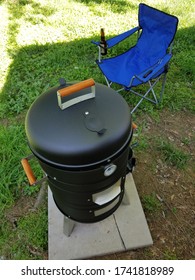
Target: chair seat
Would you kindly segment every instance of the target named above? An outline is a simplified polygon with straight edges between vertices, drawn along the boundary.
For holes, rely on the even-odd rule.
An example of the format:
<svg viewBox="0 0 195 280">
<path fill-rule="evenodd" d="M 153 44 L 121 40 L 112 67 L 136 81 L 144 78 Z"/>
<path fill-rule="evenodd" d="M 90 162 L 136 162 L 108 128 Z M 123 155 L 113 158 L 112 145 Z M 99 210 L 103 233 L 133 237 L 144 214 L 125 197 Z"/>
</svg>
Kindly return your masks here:
<svg viewBox="0 0 195 280">
<path fill-rule="evenodd" d="M 131 84 L 131 88 L 139 85 L 144 83 L 136 78 L 134 79 L 132 85 L 131 82 L 133 76 L 138 75 L 143 72 L 157 63 L 160 58 L 158 57 L 153 57 L 141 56 L 139 51 L 137 47 L 134 47 L 122 54 L 112 58 L 105 59 L 100 62 L 96 61 L 100 69 L 103 73 L 108 79 L 109 80 L 115 83 L 119 84 L 128 88 L 130 84 Z"/>
</svg>

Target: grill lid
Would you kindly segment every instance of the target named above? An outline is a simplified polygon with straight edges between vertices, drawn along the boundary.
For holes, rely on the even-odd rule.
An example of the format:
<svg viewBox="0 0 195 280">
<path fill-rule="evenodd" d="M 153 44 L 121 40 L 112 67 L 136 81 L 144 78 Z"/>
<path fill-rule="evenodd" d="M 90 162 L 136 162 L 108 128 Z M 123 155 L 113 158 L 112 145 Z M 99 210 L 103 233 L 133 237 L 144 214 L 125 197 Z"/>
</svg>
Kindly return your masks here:
<svg viewBox="0 0 195 280">
<path fill-rule="evenodd" d="M 100 163 L 112 157 L 123 149 L 129 143 L 132 132 L 131 117 L 129 108 L 124 98 L 109 87 L 96 83 L 91 79 L 77 84 L 69 84 L 57 87 L 53 87 L 36 99 L 30 108 L 27 114 L 25 124 L 26 132 L 29 144 L 32 151 L 39 159 L 51 164 L 64 167 L 73 167 L 86 166 Z"/>
</svg>

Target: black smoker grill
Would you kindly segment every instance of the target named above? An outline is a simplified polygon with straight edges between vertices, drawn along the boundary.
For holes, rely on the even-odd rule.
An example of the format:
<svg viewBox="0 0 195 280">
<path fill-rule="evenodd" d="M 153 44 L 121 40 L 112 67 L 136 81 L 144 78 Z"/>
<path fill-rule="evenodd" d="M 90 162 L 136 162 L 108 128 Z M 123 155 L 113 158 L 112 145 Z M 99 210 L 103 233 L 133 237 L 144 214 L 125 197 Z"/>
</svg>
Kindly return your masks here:
<svg viewBox="0 0 195 280">
<path fill-rule="evenodd" d="M 33 103 L 28 112 L 26 117 L 25 128 L 30 149 L 39 162 L 46 175 L 50 187 L 56 204 L 60 211 L 69 218 L 76 221 L 89 223 L 99 221 L 109 216 L 117 209 L 121 202 L 124 194 L 126 172 L 128 159 L 131 152 L 129 145 L 132 135 L 132 125 L 130 111 L 128 106 L 124 99 L 112 89 L 100 84 L 96 83 L 91 79 L 75 84 L 66 84 L 62 78 L 60 86 L 52 88 L 43 94 Z M 36 183 L 26 157 L 22 164 L 29 170 L 26 170 L 27 175 L 32 179 L 31 184 Z"/>
</svg>

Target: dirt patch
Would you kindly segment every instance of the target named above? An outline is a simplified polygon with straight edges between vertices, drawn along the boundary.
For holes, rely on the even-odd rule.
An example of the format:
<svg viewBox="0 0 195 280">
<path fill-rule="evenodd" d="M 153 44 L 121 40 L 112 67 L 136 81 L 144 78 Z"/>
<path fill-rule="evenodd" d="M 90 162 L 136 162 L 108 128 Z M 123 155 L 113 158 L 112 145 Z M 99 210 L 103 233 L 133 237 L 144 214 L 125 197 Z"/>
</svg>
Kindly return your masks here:
<svg viewBox="0 0 195 280">
<path fill-rule="evenodd" d="M 17 220 L 22 217 L 23 217 L 29 213 L 30 212 L 34 212 L 39 209 L 43 204 L 44 206 L 45 198 L 47 198 L 47 183 L 44 181 L 41 185 L 38 193 L 36 192 L 32 195 L 31 196 L 27 196 L 22 193 L 21 194 L 20 198 L 15 202 L 14 206 L 10 208 L 7 210 L 5 215 L 7 219 L 12 225 L 17 227 Z"/>
<path fill-rule="evenodd" d="M 20 218 L 23 217 L 33 210 L 36 199 L 35 195 L 31 197 L 23 196 L 21 196 L 16 202 L 14 206 L 7 210 L 5 216 L 6 217 L 8 222 L 10 223 L 13 228 L 17 228 L 17 223 Z"/>
<path fill-rule="evenodd" d="M 164 110 L 157 121 L 148 116 L 137 117 L 136 123 L 140 126 L 144 124 L 143 128 L 137 139 L 138 142 L 142 138 L 141 142 L 145 141 L 142 149 L 133 149 L 137 160 L 137 164 L 133 174 L 134 179 L 143 207 L 149 227 L 154 243 L 152 246 L 145 248 L 105 256 L 97 259 L 194 259 L 195 257 L 195 168 L 195 163 L 194 159 L 195 151 L 195 115 L 188 112 L 180 112 L 172 113 Z M 180 168 L 167 161 L 161 149 L 158 149 L 159 139 L 169 143 L 189 156 L 185 165 Z M 144 199 L 150 197 L 156 198 L 156 204 L 150 210 L 149 203 Z"/>
</svg>

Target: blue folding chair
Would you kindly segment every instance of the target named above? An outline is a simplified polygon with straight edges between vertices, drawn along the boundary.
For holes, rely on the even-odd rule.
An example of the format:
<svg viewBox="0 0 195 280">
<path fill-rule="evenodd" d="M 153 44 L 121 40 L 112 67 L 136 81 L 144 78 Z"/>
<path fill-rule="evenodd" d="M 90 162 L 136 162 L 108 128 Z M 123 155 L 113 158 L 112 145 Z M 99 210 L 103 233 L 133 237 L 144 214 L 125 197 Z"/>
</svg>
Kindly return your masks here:
<svg viewBox="0 0 195 280">
<path fill-rule="evenodd" d="M 141 3 L 139 6 L 139 10 L 138 19 L 139 25 L 136 27 L 113 38 L 107 40 L 107 49 L 111 48 L 131 35 L 136 32 L 138 32 L 138 38 L 136 44 L 127 51 L 115 57 L 102 59 L 101 54 L 101 47 L 100 42 L 91 41 L 99 47 L 99 56 L 97 61 L 96 61 L 105 78 L 109 88 L 113 82 L 122 85 L 122 89 L 117 91 L 124 90 L 129 91 L 137 95 L 141 98 L 131 112 L 132 114 L 134 112 L 143 100 L 147 100 L 157 105 L 161 100 L 163 95 L 168 67 L 169 62 L 172 56 L 172 49 L 174 37 L 176 33 L 178 22 L 178 18 Z M 146 92 L 141 93 L 131 89 L 145 83 L 148 83 L 149 87 Z M 154 87 L 162 77 L 162 87 L 158 95 L 154 92 Z"/>
</svg>

